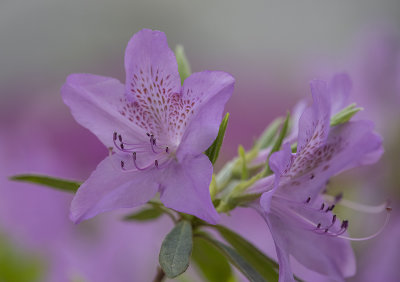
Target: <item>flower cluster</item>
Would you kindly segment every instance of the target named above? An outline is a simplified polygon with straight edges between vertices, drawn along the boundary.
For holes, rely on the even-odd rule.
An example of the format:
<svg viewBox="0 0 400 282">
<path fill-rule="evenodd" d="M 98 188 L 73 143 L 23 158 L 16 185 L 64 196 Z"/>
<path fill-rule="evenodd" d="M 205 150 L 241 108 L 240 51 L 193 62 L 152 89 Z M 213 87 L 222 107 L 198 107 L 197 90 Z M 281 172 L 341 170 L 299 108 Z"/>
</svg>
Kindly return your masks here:
<svg viewBox="0 0 400 282">
<path fill-rule="evenodd" d="M 200 232 L 200 228 L 218 228 L 219 212 L 228 212 L 240 205 L 257 210 L 265 220 L 273 239 L 279 264 L 279 281 L 294 281 L 290 258 L 292 257 L 308 269 L 335 281 L 341 281 L 355 273 L 355 258 L 348 240 L 366 240 L 376 234 L 361 239 L 348 236 L 349 221 L 340 219 L 334 212 L 336 205 L 350 203 L 342 199 L 342 194 L 334 196 L 325 193 L 330 178 L 348 169 L 376 162 L 383 152 L 381 138 L 373 130 L 373 123 L 367 120 L 350 120 L 361 109 L 347 103 L 352 86 L 350 78 L 345 74 L 335 75 L 329 83 L 319 80 L 311 81 L 312 105 L 306 108 L 304 101 L 297 107 L 292 118 L 288 118 L 280 130 L 276 127 L 267 131 L 247 154 L 241 147 L 239 157 L 226 164 L 218 174 L 213 174 L 213 164 L 205 153 L 210 148 L 218 151 L 224 134 L 224 127 L 221 123 L 225 105 L 233 93 L 234 79 L 230 74 L 218 71 L 206 71 L 192 74 L 181 83 L 176 57 L 168 47 L 166 36 L 161 32 L 144 29 L 133 36 L 128 44 L 125 55 L 126 84 L 112 78 L 88 74 L 71 74 L 61 90 L 64 102 L 69 106 L 74 117 L 82 125 L 92 131 L 109 150 L 109 154 L 81 186 L 72 201 L 70 218 L 77 223 L 101 213 L 119 208 L 130 208 L 151 202 L 172 216 L 181 235 L 189 228 L 194 229 L 186 234 L 206 238 L 230 256 L 234 250 L 228 252 L 211 237 Z M 176 233 L 175 228 L 167 237 L 160 253 L 160 263 L 167 276 L 173 277 L 187 269 L 176 270 L 176 265 L 169 265 L 163 256 L 171 247 L 168 239 Z M 236 261 L 241 271 L 251 280 L 258 281 L 257 269 L 252 272 L 247 268 L 240 268 L 240 263 Z M 386 204 L 379 211 L 389 209 Z"/>
</svg>

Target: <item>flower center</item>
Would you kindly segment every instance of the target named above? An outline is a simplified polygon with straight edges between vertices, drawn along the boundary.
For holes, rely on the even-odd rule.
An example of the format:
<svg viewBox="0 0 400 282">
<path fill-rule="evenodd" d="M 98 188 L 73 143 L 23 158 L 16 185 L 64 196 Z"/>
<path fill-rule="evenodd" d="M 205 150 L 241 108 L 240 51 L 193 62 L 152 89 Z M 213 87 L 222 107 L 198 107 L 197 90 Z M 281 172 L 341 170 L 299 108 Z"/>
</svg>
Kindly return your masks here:
<svg viewBox="0 0 400 282">
<path fill-rule="evenodd" d="M 149 170 L 155 168 L 159 169 L 164 168 L 171 159 L 172 154 L 169 146 L 162 144 L 158 144 L 155 136 L 151 133 L 146 133 L 147 137 L 149 138 L 149 142 L 135 143 L 129 143 L 124 141 L 122 135 L 115 132 L 113 134 L 113 140 L 114 146 L 122 155 L 121 157 L 120 166 L 123 171 L 144 171 Z"/>
</svg>

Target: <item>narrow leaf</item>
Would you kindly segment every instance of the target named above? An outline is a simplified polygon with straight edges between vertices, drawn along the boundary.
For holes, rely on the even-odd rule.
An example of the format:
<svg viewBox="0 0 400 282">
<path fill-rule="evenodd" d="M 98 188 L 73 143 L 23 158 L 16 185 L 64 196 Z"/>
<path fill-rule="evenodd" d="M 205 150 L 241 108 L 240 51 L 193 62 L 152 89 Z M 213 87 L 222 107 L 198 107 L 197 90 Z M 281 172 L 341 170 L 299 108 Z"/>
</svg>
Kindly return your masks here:
<svg viewBox="0 0 400 282">
<path fill-rule="evenodd" d="M 173 278 L 185 272 L 189 265 L 193 242 L 192 237 L 192 227 L 189 221 L 181 221 L 169 232 L 162 243 L 159 256 L 159 261 L 160 265 L 168 278 Z"/>
<path fill-rule="evenodd" d="M 226 114 L 221 123 L 219 129 L 218 135 L 211 146 L 207 149 L 205 153 L 209 158 L 213 165 L 216 161 L 218 157 L 223 141 L 229 118 L 229 113 L 226 113 Z"/>
<path fill-rule="evenodd" d="M 277 271 L 279 267 L 277 263 L 268 257 L 256 247 L 251 243 L 241 236 L 233 231 L 221 225 L 218 225 L 214 227 L 227 242 L 232 245 L 239 254 L 257 271 L 258 271 L 263 278 L 268 281 L 278 281 L 278 275 Z"/>
<path fill-rule="evenodd" d="M 184 49 L 182 45 L 177 45 L 175 49 L 175 54 L 177 61 L 178 67 L 178 71 L 180 75 L 181 81 L 182 85 L 183 84 L 184 80 L 191 75 L 191 70 L 190 65 L 185 54 Z"/>
<path fill-rule="evenodd" d="M 242 180 L 246 180 L 249 176 L 249 172 L 247 168 L 246 157 L 246 153 L 243 147 L 243 146 L 240 145 L 238 148 L 238 154 L 241 161 L 241 167 L 242 165 L 241 172 L 241 178 Z"/>
<path fill-rule="evenodd" d="M 360 107 L 357 107 L 356 109 L 356 105 L 357 104 L 353 103 L 336 114 L 332 117 L 331 118 L 330 125 L 333 126 L 334 126 L 348 122 L 356 113 L 364 109 Z"/>
<path fill-rule="evenodd" d="M 72 181 L 64 179 L 50 177 L 48 176 L 29 174 L 23 174 L 21 175 L 17 175 L 10 177 L 10 180 L 16 181 L 33 183 L 53 188 L 60 190 L 74 193 L 77 191 L 81 184 L 80 182 Z"/>
<path fill-rule="evenodd" d="M 264 282 L 266 281 L 247 261 L 237 252 L 231 247 L 210 237 L 207 233 L 201 232 L 203 233 L 198 233 L 199 238 L 206 240 L 219 250 L 238 270 L 248 279 L 252 282 Z"/>
<path fill-rule="evenodd" d="M 256 145 L 259 149 L 263 149 L 268 147 L 273 144 L 272 143 L 278 131 L 283 119 L 282 118 L 278 118 L 271 122 L 261 135 L 259 139 L 256 141 Z"/>
<path fill-rule="evenodd" d="M 210 243 L 208 241 L 195 237 L 194 240 L 192 259 L 195 264 L 206 279 L 210 282 L 227 282 L 233 280 L 233 276 L 231 267 L 228 261 L 225 256 L 220 253 L 218 249 Z"/>
<path fill-rule="evenodd" d="M 124 219 L 124 220 L 129 221 L 135 220 L 136 221 L 147 221 L 154 220 L 158 218 L 163 214 L 163 210 L 159 208 L 155 207 L 151 208 L 147 208 L 139 211 L 130 215 L 125 216 Z"/>
</svg>

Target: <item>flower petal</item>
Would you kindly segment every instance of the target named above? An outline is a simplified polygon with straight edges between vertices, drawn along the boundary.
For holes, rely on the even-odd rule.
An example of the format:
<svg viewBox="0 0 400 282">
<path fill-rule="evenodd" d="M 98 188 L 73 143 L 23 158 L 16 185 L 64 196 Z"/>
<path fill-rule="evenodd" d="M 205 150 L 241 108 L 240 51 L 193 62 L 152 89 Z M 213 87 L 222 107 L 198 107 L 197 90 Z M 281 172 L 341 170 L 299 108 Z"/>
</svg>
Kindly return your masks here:
<svg viewBox="0 0 400 282">
<path fill-rule="evenodd" d="M 317 80 L 315 80 L 310 83 L 313 100 L 313 104 L 304 111 L 299 121 L 299 130 L 297 152 L 299 154 L 303 154 L 312 153 L 315 147 L 317 147 L 323 144 L 328 136 L 330 123 L 330 102 L 326 82 Z"/>
<path fill-rule="evenodd" d="M 78 190 L 71 204 L 70 219 L 76 223 L 90 218 L 100 213 L 120 208 L 129 208 L 143 204 L 150 200 L 154 196 L 158 190 L 159 184 L 155 181 L 156 177 L 154 170 L 146 172 L 132 172 L 130 173 L 122 171 L 116 162 L 120 159 L 114 155 L 113 156 L 105 158 L 91 175 L 81 186 Z"/>
<path fill-rule="evenodd" d="M 194 158 L 187 158 L 181 163 L 176 163 L 167 168 L 163 176 L 163 181 L 161 189 L 161 200 L 165 206 L 178 211 L 194 215 L 212 224 L 216 224 L 219 218 L 219 216 L 212 204 L 209 189 L 209 185 L 211 181 L 212 173 L 212 165 L 208 158 L 204 155 L 200 155 Z"/>
<path fill-rule="evenodd" d="M 346 106 L 352 88 L 352 82 L 348 74 L 344 73 L 341 73 L 334 75 L 330 82 L 329 88 L 330 92 L 331 101 L 332 109 L 331 107 L 332 115 L 337 113 Z"/>
<path fill-rule="evenodd" d="M 166 94 L 180 93 L 180 89 L 181 85 L 177 62 L 174 54 L 168 46 L 166 35 L 162 32 L 148 29 L 143 29 L 135 34 L 130 40 L 127 46 L 125 53 L 126 87 L 126 92 L 127 98 L 131 101 L 139 101 L 142 97 L 145 100 L 153 94 L 157 94 L 159 89 L 162 94 Z M 165 88 L 165 93 L 162 92 Z"/>
<path fill-rule="evenodd" d="M 281 252 L 286 252 L 294 257 L 298 261 L 306 267 L 313 271 L 329 277 L 335 281 L 344 281 L 344 277 L 355 275 L 355 261 L 354 254 L 351 247 L 350 242 L 342 239 L 314 233 L 314 232 L 299 227 L 293 217 L 283 217 L 273 214 L 269 214 L 267 222 L 269 226 L 275 242 L 279 248 Z M 287 262 L 283 260 L 285 269 L 287 266 Z"/>
<path fill-rule="evenodd" d="M 303 168 L 298 167 L 298 170 L 304 170 L 304 174 L 299 174 L 281 184 L 280 191 L 290 197 L 304 202 L 309 196 L 313 200 L 319 192 L 326 186 L 326 182 L 333 176 L 345 170 L 377 161 L 383 150 L 381 137 L 373 132 L 373 124 L 368 121 L 361 120 L 359 121 L 353 121 L 334 127 L 331 131 L 325 145 L 318 149 L 313 157 L 311 158 L 309 163 L 303 162 Z M 310 170 L 306 169 L 309 166 Z M 317 163 L 314 162 L 318 159 Z"/>
<path fill-rule="evenodd" d="M 195 73 L 186 79 L 183 86 L 182 99 L 185 99 L 185 95 L 198 96 L 198 103 L 191 109 L 195 112 L 188 122 L 188 123 L 177 152 L 178 159 L 182 159 L 186 154 L 197 155 L 202 153 L 210 146 L 217 136 L 219 127 L 224 109 L 226 103 L 232 94 L 234 86 L 234 78 L 230 75 L 224 72 L 214 71 L 203 71 L 205 72 Z"/>
<path fill-rule="evenodd" d="M 124 87 L 117 79 L 89 74 L 72 74 L 67 77 L 65 84 L 61 88 L 62 97 L 66 105 L 70 107 L 72 114 L 78 123 L 92 131 L 100 140 L 104 144 L 108 147 L 113 147 L 113 132 L 117 132 L 128 137 L 130 141 L 134 142 L 142 140 L 140 136 L 146 137 L 145 132 L 129 120 L 128 117 L 123 115 L 123 108 L 126 107 L 124 92 Z"/>
</svg>

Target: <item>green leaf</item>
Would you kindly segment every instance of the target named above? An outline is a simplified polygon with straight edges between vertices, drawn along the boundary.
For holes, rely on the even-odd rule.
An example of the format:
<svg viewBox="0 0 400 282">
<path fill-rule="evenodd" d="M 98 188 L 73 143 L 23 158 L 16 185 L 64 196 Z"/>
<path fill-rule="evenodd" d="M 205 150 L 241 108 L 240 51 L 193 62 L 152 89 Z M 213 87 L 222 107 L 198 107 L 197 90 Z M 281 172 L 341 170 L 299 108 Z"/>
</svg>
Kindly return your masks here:
<svg viewBox="0 0 400 282">
<path fill-rule="evenodd" d="M 133 221 L 131 220 L 138 221 L 147 221 L 154 220 L 158 218 L 162 215 L 163 215 L 163 210 L 159 208 L 155 207 L 151 207 L 153 208 L 149 208 L 143 209 L 135 213 L 125 216 L 123 219 L 127 221 Z"/>
<path fill-rule="evenodd" d="M 175 54 L 177 61 L 178 67 L 178 71 L 180 75 L 181 81 L 182 85 L 183 84 L 184 80 L 191 75 L 191 70 L 190 65 L 185 54 L 184 49 L 182 45 L 177 45 L 175 49 Z"/>
<path fill-rule="evenodd" d="M 338 113 L 331 117 L 330 125 L 333 126 L 334 126 L 348 122 L 356 113 L 364 109 L 360 107 L 357 107 L 356 109 L 356 105 L 357 104 L 353 103 L 342 110 Z"/>
<path fill-rule="evenodd" d="M 208 241 L 210 243 L 216 248 L 248 279 L 252 282 L 264 282 L 266 281 L 247 261 L 237 252 L 231 247 L 210 237 L 207 233 L 202 232 L 197 234 L 198 237 Z"/>
<path fill-rule="evenodd" d="M 249 172 L 247 168 L 246 157 L 246 153 L 243 147 L 243 146 L 240 145 L 238 148 L 238 154 L 241 161 L 242 166 L 241 170 L 242 170 L 241 174 L 241 178 L 242 180 L 246 180 L 249 176 Z"/>
<path fill-rule="evenodd" d="M 259 139 L 256 141 L 256 145 L 259 149 L 263 149 L 268 147 L 272 144 L 275 137 L 283 120 L 282 118 L 278 118 L 271 122 L 261 135 Z"/>
<path fill-rule="evenodd" d="M 207 149 L 205 153 L 209 158 L 213 165 L 216 161 L 218 157 L 223 141 L 229 118 L 229 113 L 226 113 L 226 114 L 221 123 L 219 129 L 218 135 L 211 146 Z"/>
<path fill-rule="evenodd" d="M 159 256 L 159 262 L 167 277 L 173 278 L 185 272 L 189 265 L 191 252 L 192 252 L 193 241 L 192 234 L 192 227 L 190 222 L 184 220 L 178 223 L 167 235 L 162 243 Z"/>
<path fill-rule="evenodd" d="M 272 147 L 271 151 L 269 155 L 270 156 L 275 152 L 279 151 L 283 142 L 283 141 L 286 136 L 288 132 L 290 119 L 290 113 L 288 112 L 285 120 L 283 124 L 278 137 Z M 266 170 L 265 170 L 267 174 L 272 172 L 271 171 L 269 165 L 269 156 L 267 162 L 266 166 Z"/>
<path fill-rule="evenodd" d="M 277 271 L 279 268 L 278 264 L 267 256 L 251 243 L 241 236 L 233 231 L 221 225 L 216 225 L 218 226 L 213 226 L 228 243 L 234 247 L 237 252 L 266 280 L 269 281 L 278 281 L 278 275 Z"/>
<path fill-rule="evenodd" d="M 192 259 L 198 268 L 204 276 L 209 282 L 226 282 L 234 280 L 231 267 L 228 261 L 225 256 L 220 253 L 212 244 L 205 240 L 195 237 L 194 240 Z"/>
<path fill-rule="evenodd" d="M 64 179 L 50 177 L 48 176 L 29 174 L 24 174 L 20 175 L 17 175 L 10 177 L 10 180 L 16 181 L 33 183 L 53 188 L 64 191 L 69 192 L 75 193 L 77 191 L 81 184 L 80 182 L 72 181 Z"/>
</svg>

